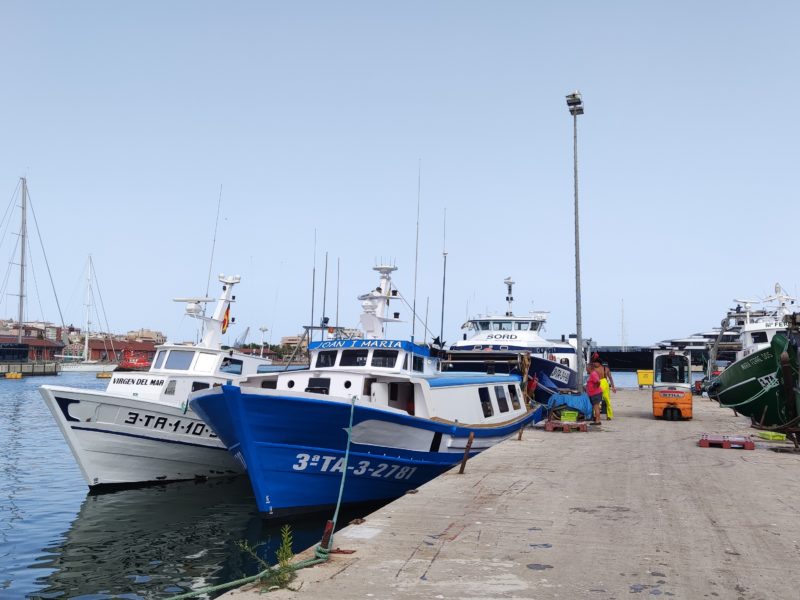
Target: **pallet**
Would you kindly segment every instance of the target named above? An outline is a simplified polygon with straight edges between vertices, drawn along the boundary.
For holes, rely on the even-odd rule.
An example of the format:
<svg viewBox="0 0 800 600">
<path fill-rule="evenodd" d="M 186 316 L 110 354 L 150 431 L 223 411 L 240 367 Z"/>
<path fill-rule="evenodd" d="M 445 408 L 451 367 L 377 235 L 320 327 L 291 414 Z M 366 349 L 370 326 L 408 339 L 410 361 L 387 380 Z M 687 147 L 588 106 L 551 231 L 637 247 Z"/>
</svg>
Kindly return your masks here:
<svg viewBox="0 0 800 600">
<path fill-rule="evenodd" d="M 570 432 L 574 430 L 582 432 L 588 431 L 587 425 L 587 421 L 555 421 L 551 420 L 545 422 L 545 431 L 552 431 L 559 430 L 563 432 Z"/>
<path fill-rule="evenodd" d="M 723 435 L 711 434 L 703 434 L 698 443 L 699 446 L 704 448 L 715 447 L 720 447 L 725 449 L 736 448 L 748 450 L 755 450 L 755 442 L 748 436 Z"/>
</svg>

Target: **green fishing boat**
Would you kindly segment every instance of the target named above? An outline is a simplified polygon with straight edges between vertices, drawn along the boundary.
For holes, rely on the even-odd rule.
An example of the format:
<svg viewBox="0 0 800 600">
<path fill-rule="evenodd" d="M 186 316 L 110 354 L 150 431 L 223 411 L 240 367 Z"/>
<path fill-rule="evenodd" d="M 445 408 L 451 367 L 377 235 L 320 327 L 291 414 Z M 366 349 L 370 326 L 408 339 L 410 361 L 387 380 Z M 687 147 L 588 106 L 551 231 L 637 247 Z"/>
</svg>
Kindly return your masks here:
<svg viewBox="0 0 800 600">
<path fill-rule="evenodd" d="M 753 352 L 728 366 L 707 388 L 709 397 L 719 401 L 722 406 L 731 408 L 739 413 L 751 417 L 754 426 L 766 429 L 795 429 L 800 426 L 800 392 L 797 388 L 798 362 L 798 350 L 797 337 L 790 332 L 775 332 L 768 346 Z"/>
</svg>

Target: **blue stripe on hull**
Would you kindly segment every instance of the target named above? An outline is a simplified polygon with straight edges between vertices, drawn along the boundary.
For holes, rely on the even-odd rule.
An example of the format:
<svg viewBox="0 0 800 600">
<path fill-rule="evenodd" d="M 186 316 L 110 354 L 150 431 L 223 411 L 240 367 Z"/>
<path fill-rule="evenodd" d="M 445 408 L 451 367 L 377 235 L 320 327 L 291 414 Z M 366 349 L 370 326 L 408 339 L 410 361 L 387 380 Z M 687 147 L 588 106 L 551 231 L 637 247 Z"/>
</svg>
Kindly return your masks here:
<svg viewBox="0 0 800 600">
<path fill-rule="evenodd" d="M 335 504 L 340 484 L 351 407 L 349 403 L 291 397 L 250 395 L 233 386 L 222 386 L 222 392 L 206 394 L 192 400 L 192 408 L 213 427 L 220 438 L 234 454 L 240 453 L 246 464 L 259 508 L 263 513 Z M 345 503 L 392 499 L 434 478 L 460 461 L 463 452 L 430 452 L 428 448 L 415 450 L 362 443 L 352 443 L 344 495 Z M 534 418 L 535 413 L 528 413 L 513 423 L 502 427 L 473 429 L 360 406 L 356 406 L 353 426 L 369 421 L 412 427 L 424 438 L 428 431 L 432 441 L 436 432 L 466 439 L 471 431 L 477 439 L 510 436 Z"/>
</svg>

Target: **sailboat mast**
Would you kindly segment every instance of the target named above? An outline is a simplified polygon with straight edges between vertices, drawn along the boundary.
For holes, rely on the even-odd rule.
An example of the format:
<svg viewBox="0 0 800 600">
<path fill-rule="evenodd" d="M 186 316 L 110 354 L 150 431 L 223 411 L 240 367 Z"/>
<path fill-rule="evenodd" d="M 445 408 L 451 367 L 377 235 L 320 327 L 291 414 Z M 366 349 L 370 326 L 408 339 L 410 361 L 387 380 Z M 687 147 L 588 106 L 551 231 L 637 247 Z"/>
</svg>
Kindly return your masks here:
<svg viewBox="0 0 800 600">
<path fill-rule="evenodd" d="M 18 315 L 19 319 L 18 343 L 22 344 L 23 332 L 24 302 L 25 288 L 25 253 L 27 241 L 26 236 L 27 202 L 27 183 L 26 178 L 22 177 L 21 182 L 22 191 L 21 192 L 21 218 L 20 241 L 20 278 L 19 301 L 19 311 Z"/>
<path fill-rule="evenodd" d="M 86 326 L 84 334 L 84 342 L 83 361 L 89 361 L 89 337 L 91 318 L 91 292 L 92 270 L 92 263 L 91 256 L 89 256 L 89 261 L 87 281 L 86 310 Z"/>
</svg>

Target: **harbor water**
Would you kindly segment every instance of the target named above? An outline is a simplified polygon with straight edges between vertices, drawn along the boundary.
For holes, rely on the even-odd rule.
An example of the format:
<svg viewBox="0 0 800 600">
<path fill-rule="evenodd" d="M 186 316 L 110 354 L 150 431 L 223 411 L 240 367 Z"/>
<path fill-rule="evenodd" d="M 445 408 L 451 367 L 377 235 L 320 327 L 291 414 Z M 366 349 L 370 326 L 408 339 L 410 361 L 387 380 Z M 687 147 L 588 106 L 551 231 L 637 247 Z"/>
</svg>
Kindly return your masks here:
<svg viewBox="0 0 800 600">
<path fill-rule="evenodd" d="M 89 373 L 62 374 L 57 377 L 32 377 L 19 380 L 0 380 L 0 570 L 0 599 L 28 598 L 97 600 L 120 598 L 132 600 L 169 597 L 176 594 L 257 574 L 263 567 L 240 545 L 244 542 L 257 549 L 258 557 L 273 564 L 282 526 L 289 523 L 296 553 L 319 541 L 327 514 L 293 521 L 266 520 L 259 516 L 247 477 L 173 483 L 91 495 L 67 445 L 37 389 L 44 383 L 104 390 L 108 382 Z M 341 514 L 338 522 L 344 525 L 357 514 Z"/>
</svg>

